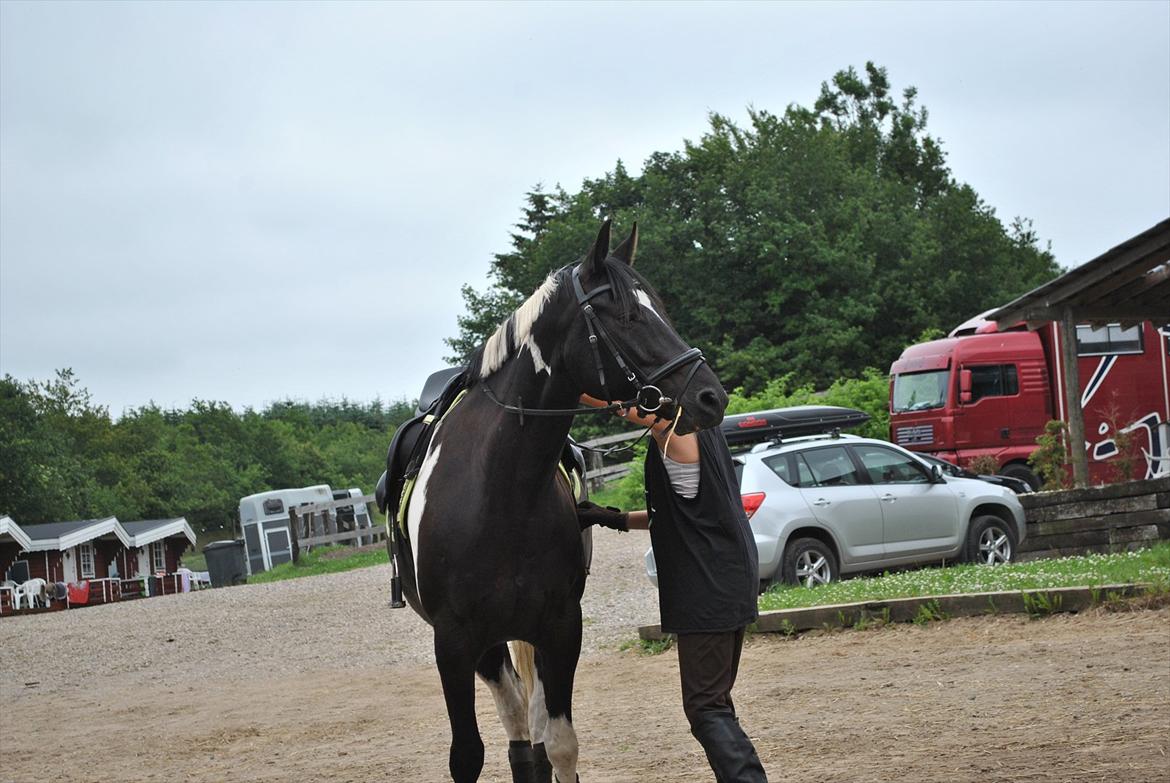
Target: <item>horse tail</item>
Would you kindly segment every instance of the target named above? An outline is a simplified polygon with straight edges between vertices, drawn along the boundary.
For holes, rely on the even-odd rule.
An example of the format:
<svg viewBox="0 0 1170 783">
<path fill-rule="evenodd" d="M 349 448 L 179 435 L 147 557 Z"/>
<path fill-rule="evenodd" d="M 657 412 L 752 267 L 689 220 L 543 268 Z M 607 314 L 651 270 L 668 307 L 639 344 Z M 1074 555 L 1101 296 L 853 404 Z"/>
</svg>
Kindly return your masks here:
<svg viewBox="0 0 1170 783">
<path fill-rule="evenodd" d="M 530 643 L 522 641 L 513 641 L 511 645 L 514 665 L 525 687 L 527 697 L 530 701 L 536 686 L 535 649 Z"/>
</svg>

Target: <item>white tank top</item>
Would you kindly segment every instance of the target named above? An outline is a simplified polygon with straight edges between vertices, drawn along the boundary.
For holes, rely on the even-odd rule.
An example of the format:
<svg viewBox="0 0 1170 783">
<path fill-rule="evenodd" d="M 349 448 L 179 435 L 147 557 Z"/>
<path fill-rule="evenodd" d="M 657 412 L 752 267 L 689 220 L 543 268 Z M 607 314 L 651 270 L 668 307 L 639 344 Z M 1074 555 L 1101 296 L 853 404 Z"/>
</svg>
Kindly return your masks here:
<svg viewBox="0 0 1170 783">
<path fill-rule="evenodd" d="M 683 498 L 692 499 L 698 494 L 700 478 L 700 463 L 697 461 L 693 463 L 685 463 L 677 462 L 662 453 L 662 461 L 670 479 L 673 490 Z"/>
</svg>

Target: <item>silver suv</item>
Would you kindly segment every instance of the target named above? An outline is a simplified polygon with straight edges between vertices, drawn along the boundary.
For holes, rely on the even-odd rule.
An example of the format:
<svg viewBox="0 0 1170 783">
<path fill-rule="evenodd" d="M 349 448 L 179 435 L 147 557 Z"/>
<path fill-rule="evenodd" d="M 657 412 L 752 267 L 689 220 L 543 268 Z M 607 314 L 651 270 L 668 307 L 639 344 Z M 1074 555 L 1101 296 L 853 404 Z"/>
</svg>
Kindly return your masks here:
<svg viewBox="0 0 1170 783">
<path fill-rule="evenodd" d="M 912 453 L 886 441 L 833 433 L 760 443 L 734 456 L 744 505 L 758 547 L 761 583 L 781 582 L 811 586 L 837 580 L 841 575 L 947 561 L 961 561 L 995 564 L 1012 560 L 1026 532 L 1023 508 L 1012 490 L 980 480 L 949 476 Z M 658 584 L 652 548 L 646 555 L 647 575 Z"/>
</svg>

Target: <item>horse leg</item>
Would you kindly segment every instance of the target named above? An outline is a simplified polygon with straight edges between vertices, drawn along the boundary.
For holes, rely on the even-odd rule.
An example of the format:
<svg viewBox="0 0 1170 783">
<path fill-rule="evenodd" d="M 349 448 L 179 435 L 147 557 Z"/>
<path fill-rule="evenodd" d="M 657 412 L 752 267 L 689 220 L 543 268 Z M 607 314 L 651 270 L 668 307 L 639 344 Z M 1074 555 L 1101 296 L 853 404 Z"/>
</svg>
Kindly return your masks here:
<svg viewBox="0 0 1170 783">
<path fill-rule="evenodd" d="M 484 746 L 478 730 L 474 706 L 475 696 L 474 674 L 478 651 L 472 652 L 473 647 L 466 635 L 456 630 L 441 630 L 436 624 L 435 633 L 435 653 L 452 733 L 449 757 L 449 769 L 454 783 L 473 783 L 478 780 L 484 762 Z"/>
<path fill-rule="evenodd" d="M 509 763 L 511 768 L 513 783 L 537 783 L 533 765 L 533 753 L 527 721 L 527 696 L 524 684 L 514 667 L 506 644 L 498 644 L 488 649 L 481 658 L 476 667 L 476 672 L 492 693 L 497 711 L 509 742 Z"/>
<path fill-rule="evenodd" d="M 575 602 L 570 608 L 564 621 L 549 629 L 538 648 L 537 671 L 543 686 L 548 723 L 544 735 L 545 746 L 558 783 L 577 783 L 578 744 L 572 721 L 572 694 L 575 672 L 579 658 L 582 632 L 580 607 Z"/>
</svg>

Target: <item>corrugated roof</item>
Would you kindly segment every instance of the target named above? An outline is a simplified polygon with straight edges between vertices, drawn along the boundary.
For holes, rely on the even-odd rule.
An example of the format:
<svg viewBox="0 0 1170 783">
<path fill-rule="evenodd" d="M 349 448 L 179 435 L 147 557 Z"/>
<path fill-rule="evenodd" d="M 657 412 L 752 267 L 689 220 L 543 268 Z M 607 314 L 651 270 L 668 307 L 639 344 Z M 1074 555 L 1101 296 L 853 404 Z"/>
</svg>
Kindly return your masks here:
<svg viewBox="0 0 1170 783">
<path fill-rule="evenodd" d="M 1059 320 L 1070 307 L 1076 322 L 1110 322 L 1133 323 L 1148 320 L 1170 319 L 1170 217 L 1091 260 L 986 315 L 989 320 L 1011 323 L 1026 321 L 1033 323 Z"/>
</svg>

